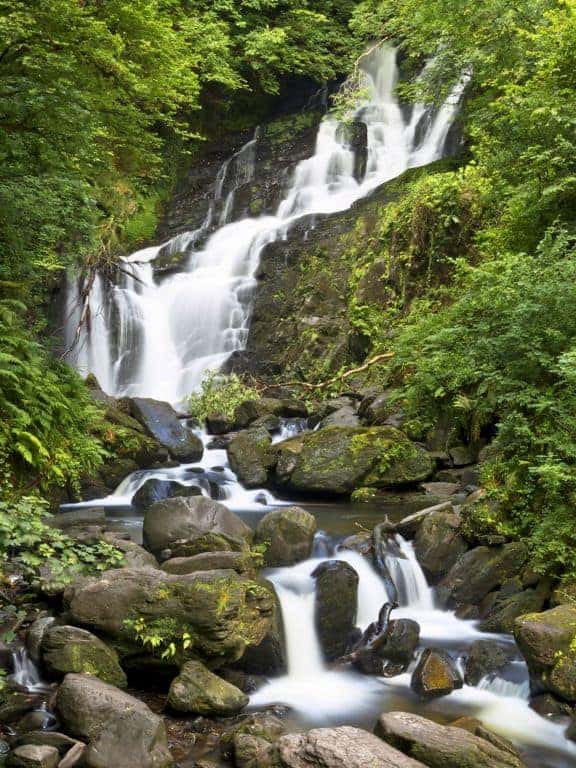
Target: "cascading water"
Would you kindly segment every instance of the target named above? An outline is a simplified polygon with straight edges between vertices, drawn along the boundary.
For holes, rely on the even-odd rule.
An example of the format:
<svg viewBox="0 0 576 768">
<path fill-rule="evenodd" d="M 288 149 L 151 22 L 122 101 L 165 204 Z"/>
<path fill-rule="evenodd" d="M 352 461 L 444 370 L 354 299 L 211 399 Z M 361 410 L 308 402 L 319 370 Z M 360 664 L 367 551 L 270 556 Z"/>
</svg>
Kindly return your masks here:
<svg viewBox="0 0 576 768">
<path fill-rule="evenodd" d="M 235 191 L 254 176 L 258 134 L 222 167 L 215 182 L 214 201 L 222 201 L 218 227 L 199 250 L 196 245 L 214 225 L 213 205 L 201 230 L 181 235 L 163 246 L 142 250 L 124 259 L 120 283 L 112 287 L 97 275 L 88 296 L 89 310 L 77 333 L 82 312 L 78 282 L 71 279 L 67 307 L 67 346 L 79 371 L 94 373 L 104 390 L 113 395 L 147 396 L 179 403 L 199 385 L 206 370 L 220 368 L 232 352 L 242 349 L 246 344 L 256 272 L 261 252 L 267 244 L 286 236 L 292 224 L 301 218 L 344 210 L 385 182 L 411 167 L 423 165 L 441 157 L 466 84 L 466 76 L 457 83 L 443 106 L 434 112 L 417 104 L 407 120 L 394 91 L 398 75 L 395 49 L 384 46 L 371 50 L 360 62 L 369 97 L 357 107 L 355 118 L 367 125 L 367 169 L 361 181 L 355 177 L 355 156 L 339 120 L 325 119 L 320 125 L 314 155 L 296 166 L 291 186 L 274 215 L 232 221 Z M 154 273 L 154 261 L 160 253 L 189 250 L 185 266 L 180 273 L 158 280 Z"/>
<path fill-rule="evenodd" d="M 531 749 L 539 762 L 533 762 L 527 754 L 527 765 L 542 766 L 541 757 L 545 755 L 546 765 L 564 768 L 576 757 L 576 746 L 563 738 L 563 726 L 543 719 L 529 707 L 529 688 L 526 665 L 520 660 L 512 660 L 502 675 L 485 677 L 477 687 L 465 685 L 450 695 L 424 705 L 410 689 L 410 672 L 388 679 L 365 676 L 349 670 L 329 667 L 324 662 L 314 620 L 314 581 L 311 574 L 321 562 L 331 559 L 344 560 L 355 569 L 359 577 L 357 625 L 363 629 L 376 618 L 381 607 L 389 598 L 383 581 L 366 558 L 355 552 L 329 547 L 326 535 L 321 533 L 317 537 L 314 557 L 306 562 L 273 571 L 269 577 L 276 587 L 286 630 L 288 674 L 274 679 L 251 696 L 251 705 L 256 708 L 272 704 L 287 704 L 310 725 L 347 723 L 371 728 L 380 712 L 388 710 L 424 710 L 424 715 L 455 718 L 466 714 L 480 719 L 491 729 Z M 386 557 L 386 564 L 401 600 L 410 600 L 410 604 L 393 612 L 392 618 L 409 617 L 420 623 L 425 646 L 426 624 L 434 614 L 441 614 L 444 620 L 442 637 L 436 633 L 435 640 L 442 640 L 441 646 L 457 645 L 461 650 L 480 638 L 489 638 L 513 648 L 509 637 L 486 635 L 476 629 L 474 622 L 458 620 L 452 613 L 435 608 L 434 592 L 428 585 L 410 543 L 397 536 L 394 549 Z M 318 551 L 327 552 L 326 556 L 318 557 Z"/>
</svg>

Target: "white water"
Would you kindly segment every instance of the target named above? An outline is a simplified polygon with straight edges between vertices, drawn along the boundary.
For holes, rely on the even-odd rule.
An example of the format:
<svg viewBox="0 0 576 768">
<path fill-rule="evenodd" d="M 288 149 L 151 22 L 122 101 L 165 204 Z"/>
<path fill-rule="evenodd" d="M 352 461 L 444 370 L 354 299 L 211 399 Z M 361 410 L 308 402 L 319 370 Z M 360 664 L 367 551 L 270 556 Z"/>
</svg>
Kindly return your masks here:
<svg viewBox="0 0 576 768">
<path fill-rule="evenodd" d="M 383 582 L 366 558 L 355 552 L 340 550 L 329 557 L 312 559 L 288 568 L 275 569 L 270 576 L 279 596 L 286 634 L 288 661 L 288 675 L 271 680 L 251 697 L 251 706 L 255 708 L 280 703 L 290 707 L 310 724 L 335 723 L 352 723 L 371 728 L 381 711 L 401 710 L 418 711 L 425 715 L 438 715 L 456 718 L 465 714 L 479 718 L 488 727 L 521 745 L 544 750 L 549 764 L 563 768 L 571 764 L 576 755 L 576 744 L 566 741 L 563 734 L 564 727 L 540 717 L 528 706 L 529 688 L 525 663 L 515 660 L 508 666 L 510 679 L 494 675 L 483 679 L 477 687 L 467 686 L 433 702 L 423 704 L 410 689 L 410 672 L 390 679 L 365 676 L 350 670 L 330 669 L 324 662 L 314 622 L 314 581 L 311 576 L 318 564 L 328 559 L 346 560 L 359 575 L 357 624 L 362 630 L 377 618 L 380 608 L 389 599 Z M 458 620 L 452 613 L 434 608 L 434 596 L 414 555 L 412 546 L 401 537 L 396 537 L 402 559 L 392 554 L 386 557 L 386 563 L 402 601 L 403 582 L 409 604 L 394 611 L 391 618 L 411 617 L 421 624 L 421 644 L 426 645 L 432 640 L 443 647 L 456 645 L 462 652 L 478 638 L 488 638 L 510 645 L 511 638 L 478 632 L 474 622 Z M 322 546 L 326 545 L 325 536 L 319 535 Z"/>
<path fill-rule="evenodd" d="M 32 693 L 37 692 L 45 692 L 49 687 L 42 679 L 38 670 L 25 648 L 20 648 L 12 654 L 12 662 L 13 670 L 11 676 L 12 681 L 17 684 L 20 688 Z"/>
<path fill-rule="evenodd" d="M 220 168 L 213 195 L 221 210 L 217 228 L 201 249 L 195 249 L 195 242 L 215 224 L 212 206 L 201 230 L 182 234 L 167 244 L 137 252 L 124 260 L 125 274 L 118 285 L 109 287 L 99 275 L 90 293 L 89 323 L 82 326 L 76 344 L 74 340 L 80 316 L 78 282 L 71 280 L 67 305 L 68 329 L 67 346 L 73 349 L 73 361 L 82 373 L 94 372 L 104 390 L 113 395 L 148 396 L 177 403 L 198 387 L 206 370 L 220 368 L 231 353 L 246 346 L 256 269 L 264 246 L 286 236 L 292 223 L 304 217 L 344 210 L 385 182 L 412 167 L 423 165 L 441 157 L 467 81 L 466 75 L 458 82 L 444 105 L 434 114 L 418 104 L 406 120 L 394 92 L 398 75 L 395 50 L 386 46 L 372 50 L 361 62 L 369 98 L 358 106 L 356 118 L 366 123 L 368 136 L 367 173 L 360 183 L 354 177 L 354 155 L 337 120 L 325 119 L 320 125 L 314 155 L 296 166 L 291 187 L 274 215 L 231 221 L 235 191 L 254 177 L 258 135 Z M 154 276 L 153 261 L 159 254 L 189 249 L 184 270 L 160 281 Z"/>
</svg>

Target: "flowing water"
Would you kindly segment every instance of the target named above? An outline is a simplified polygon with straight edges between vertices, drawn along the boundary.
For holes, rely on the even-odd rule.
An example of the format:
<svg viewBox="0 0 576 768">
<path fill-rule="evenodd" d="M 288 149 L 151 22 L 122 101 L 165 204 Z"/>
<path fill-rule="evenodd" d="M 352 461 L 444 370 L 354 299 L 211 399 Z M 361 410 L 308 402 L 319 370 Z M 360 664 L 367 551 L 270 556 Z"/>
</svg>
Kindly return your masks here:
<svg viewBox="0 0 576 768">
<path fill-rule="evenodd" d="M 68 302 L 68 346 L 73 348 L 74 362 L 83 373 L 94 372 L 104 390 L 112 395 L 147 396 L 178 403 L 198 386 L 206 370 L 219 368 L 233 352 L 246 346 L 256 272 L 261 252 L 268 243 L 289 236 L 290 227 L 301 219 L 313 225 L 313 216 L 345 210 L 380 185 L 409 169 L 441 158 L 468 78 L 465 74 L 440 109 L 433 111 L 417 104 L 410 112 L 400 106 L 393 91 L 398 75 L 395 51 L 383 46 L 363 58 L 362 67 L 369 96 L 358 106 L 354 117 L 367 125 L 367 169 L 362 179 L 355 178 L 355 156 L 340 122 L 329 118 L 320 123 L 314 155 L 298 164 L 275 215 L 234 220 L 235 193 L 255 176 L 258 134 L 222 166 L 214 182 L 213 198 L 204 224 L 197 231 L 184 233 L 161 246 L 148 248 L 126 257 L 118 284 L 112 285 L 97 275 L 89 297 L 89 322 L 82 326 L 76 340 L 81 289 L 76 279 L 70 279 Z M 268 575 L 278 593 L 286 632 L 288 673 L 263 685 L 250 699 L 253 708 L 279 703 L 291 707 L 290 718 L 298 725 L 353 723 L 371 729 L 380 711 L 398 709 L 417 711 L 444 722 L 467 713 L 480 718 L 486 725 L 519 743 L 530 766 L 565 768 L 576 761 L 576 746 L 564 739 L 562 726 L 538 716 L 528 706 L 529 687 L 524 663 L 516 657 L 501 674 L 483 679 L 477 687 L 467 686 L 435 702 L 423 703 L 410 690 L 410 673 L 389 679 L 364 676 L 350 670 L 330 668 L 325 664 L 315 628 L 315 582 L 311 575 L 319 563 L 334 558 L 347 561 L 359 574 L 357 626 L 366 628 L 389 598 L 384 581 L 363 555 L 336 547 L 343 534 L 354 532 L 354 522 L 374 523 L 382 519 L 381 508 L 370 521 L 367 509 L 334 504 L 306 505 L 328 531 L 317 536 L 314 557 L 291 568 L 276 569 Z M 471 621 L 463 621 L 439 606 L 409 543 L 398 536 L 387 554 L 386 564 L 401 602 L 392 618 L 409 617 L 420 623 L 422 645 L 448 648 L 456 660 L 462 659 L 471 643 L 484 636 Z M 138 489 L 150 478 L 175 480 L 185 485 L 196 485 L 203 494 L 215 496 L 251 520 L 279 502 L 267 491 L 242 489 L 229 467 L 225 450 L 206 450 L 199 464 L 137 472 L 126 478 L 112 496 L 98 502 L 124 514 Z M 186 253 L 181 271 L 159 278 L 154 263 L 161 256 Z M 307 426 L 304 421 L 286 421 L 275 441 L 288 438 Z M 34 686 L 33 674 L 22 659 L 17 676 Z M 514 654 L 511 637 L 495 637 Z M 141 517 L 133 516 L 124 522 L 141 525 Z"/>
<path fill-rule="evenodd" d="M 286 236 L 295 221 L 348 209 L 356 201 L 409 168 L 423 165 L 442 157 L 445 143 L 455 118 L 467 79 L 464 75 L 440 109 L 433 111 L 417 104 L 408 118 L 394 94 L 398 75 L 395 49 L 383 46 L 368 53 L 361 62 L 368 98 L 357 106 L 356 117 L 367 125 L 367 162 L 364 178 L 355 178 L 355 154 L 339 121 L 325 118 L 320 125 L 314 155 L 296 165 L 291 183 L 274 215 L 231 221 L 235 191 L 254 177 L 258 134 L 222 166 L 214 184 L 214 202 L 202 227 L 157 247 L 147 248 L 124 259 L 120 283 L 111 286 L 98 275 L 90 291 L 88 320 L 76 335 L 81 313 L 80 287 L 76 278 L 70 280 L 67 304 L 67 347 L 76 366 L 84 373 L 93 372 L 105 391 L 112 395 L 146 396 L 178 403 L 198 387 L 207 369 L 219 369 L 232 353 L 246 346 L 255 276 L 261 252 L 267 244 Z M 187 252 L 183 270 L 160 280 L 154 274 L 154 260 L 161 254 Z M 216 210 L 220 209 L 219 219 L 214 221 Z"/>
</svg>

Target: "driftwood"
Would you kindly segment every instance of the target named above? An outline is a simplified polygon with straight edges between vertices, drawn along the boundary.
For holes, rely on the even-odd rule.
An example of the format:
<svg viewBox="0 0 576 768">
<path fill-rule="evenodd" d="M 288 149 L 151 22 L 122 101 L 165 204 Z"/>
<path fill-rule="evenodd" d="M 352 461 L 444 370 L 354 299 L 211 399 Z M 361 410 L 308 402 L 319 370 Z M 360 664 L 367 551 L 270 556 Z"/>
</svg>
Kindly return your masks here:
<svg viewBox="0 0 576 768">
<path fill-rule="evenodd" d="M 394 609 L 399 607 L 399 604 L 395 601 L 384 603 L 381 609 L 377 621 L 370 624 L 356 645 L 350 653 L 338 659 L 336 663 L 339 665 L 350 664 L 354 664 L 369 655 L 375 654 L 380 647 L 386 643 L 386 635 L 390 621 L 390 614 Z"/>
</svg>

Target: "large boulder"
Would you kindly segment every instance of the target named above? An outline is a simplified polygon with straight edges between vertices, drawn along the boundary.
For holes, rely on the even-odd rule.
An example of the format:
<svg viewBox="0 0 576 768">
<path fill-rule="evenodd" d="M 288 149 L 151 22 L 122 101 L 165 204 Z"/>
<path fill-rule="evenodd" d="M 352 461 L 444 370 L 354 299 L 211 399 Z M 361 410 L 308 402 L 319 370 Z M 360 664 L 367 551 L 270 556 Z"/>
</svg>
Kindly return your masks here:
<svg viewBox="0 0 576 768">
<path fill-rule="evenodd" d="M 504 667 L 508 662 L 508 656 L 503 647 L 494 641 L 486 640 L 477 640 L 471 646 L 466 663 L 465 672 L 465 681 L 467 685 L 475 686 L 487 675 L 495 673 Z"/>
<path fill-rule="evenodd" d="M 281 608 L 274 586 L 270 581 L 262 580 L 273 596 L 275 605 L 271 624 L 267 633 L 258 644 L 247 647 L 245 652 L 241 659 L 235 663 L 234 668 L 250 675 L 271 676 L 278 676 L 287 673 L 287 652 L 283 620 Z"/>
<path fill-rule="evenodd" d="M 319 639 L 326 661 L 334 661 L 345 654 L 348 649 L 355 627 L 358 603 L 357 597 L 359 578 L 354 568 L 345 561 L 333 560 L 322 562 L 311 575 L 316 579 L 315 621 Z"/>
<path fill-rule="evenodd" d="M 223 733 L 220 739 L 220 747 L 222 755 L 225 759 L 234 758 L 235 766 L 244 759 L 238 748 L 239 738 L 247 736 L 259 739 L 271 745 L 277 741 L 285 732 L 284 724 L 278 717 L 264 712 L 249 715 Z"/>
<path fill-rule="evenodd" d="M 136 543 L 130 540 L 120 538 L 112 532 L 104 534 L 103 538 L 123 553 L 124 559 L 120 567 L 133 568 L 138 568 L 147 567 L 158 568 L 158 562 L 155 556 Z"/>
<path fill-rule="evenodd" d="M 314 539 L 317 527 L 316 521 L 313 515 L 300 507 L 291 507 L 273 511 L 265 515 L 258 524 L 255 533 L 255 542 L 266 546 L 264 557 L 265 564 L 269 567 L 289 566 L 309 558 L 312 552 Z"/>
<path fill-rule="evenodd" d="M 41 646 L 42 661 L 49 674 L 54 677 L 62 677 L 68 673 L 81 673 L 93 675 L 103 681 L 122 688 L 127 686 L 126 676 L 119 663 L 117 653 L 98 638 L 86 630 L 73 626 L 51 626 L 43 635 Z"/>
<path fill-rule="evenodd" d="M 390 712 L 381 715 L 376 726 L 375 733 L 390 745 L 424 764 L 430 768 L 523 768 L 524 764 L 519 757 L 512 749 L 497 745 L 462 728 L 441 725 L 415 714 L 403 712 Z"/>
<path fill-rule="evenodd" d="M 289 734 L 280 738 L 277 743 L 278 755 L 281 768 L 348 768 L 425 768 L 422 763 L 405 755 L 370 733 L 354 727 L 343 726 L 335 728 L 321 728 L 312 730 L 307 733 L 299 733 Z"/>
<path fill-rule="evenodd" d="M 264 486 L 268 480 L 269 473 L 275 465 L 277 453 L 272 444 L 270 433 L 263 427 L 259 427 L 240 432 L 231 440 L 227 447 L 228 457 L 231 468 L 236 474 L 240 482 L 247 488 L 254 488 Z"/>
<path fill-rule="evenodd" d="M 467 551 L 468 546 L 461 532 L 461 525 L 462 521 L 460 513 L 450 505 L 446 508 L 436 510 L 424 516 L 416 534 L 415 543 L 415 554 L 428 578 L 433 581 L 437 581 L 448 572 L 458 559 L 462 555 Z"/>
<path fill-rule="evenodd" d="M 252 531 L 241 519 L 222 504 L 205 497 L 194 497 L 190 498 L 171 498 L 153 505 L 145 512 L 143 532 L 145 544 L 154 554 L 173 547 L 178 542 L 182 551 L 182 541 L 191 544 L 189 555 L 214 549 L 225 549 L 239 551 L 247 549 L 252 537 Z M 222 546 L 205 549 L 197 549 L 192 545 L 200 539 L 204 539 L 207 547 L 216 540 L 222 540 Z"/>
<path fill-rule="evenodd" d="M 504 589 L 496 594 L 488 612 L 480 624 L 481 632 L 512 633 L 515 621 L 519 617 L 526 614 L 540 611 L 544 606 L 549 592 L 544 581 L 540 587 L 520 590 L 514 594 L 508 596 Z M 500 594 L 503 590 L 505 594 Z M 488 598 L 493 597 L 489 594 Z"/>
<path fill-rule="evenodd" d="M 84 760 L 87 768 L 167 768 L 173 765 L 173 759 L 168 749 L 166 732 L 163 720 L 152 712 L 146 704 L 124 692 L 91 676 L 68 674 L 58 690 L 57 707 L 61 719 L 69 733 L 89 744 Z"/>
<path fill-rule="evenodd" d="M 169 498 L 178 497 L 188 497 L 201 495 L 201 489 L 197 486 L 187 486 L 175 481 L 157 478 L 149 478 L 135 493 L 132 499 L 132 506 L 139 511 L 144 511 L 155 503 Z"/>
<path fill-rule="evenodd" d="M 203 445 L 199 437 L 179 419 L 177 414 L 169 403 L 146 398 L 133 398 L 130 402 L 132 414 L 145 428 L 150 435 L 161 445 L 167 449 L 171 457 L 183 463 L 200 461 L 203 453 Z"/>
<path fill-rule="evenodd" d="M 564 604 L 541 613 L 533 613 L 517 618 L 514 625 L 514 637 L 527 663 L 532 678 L 538 682 L 539 686 L 570 702 L 576 702 L 576 652 L 574 648 L 576 637 L 576 604 Z"/>
<path fill-rule="evenodd" d="M 528 549 L 522 542 L 513 542 L 495 547 L 480 546 L 469 551 L 460 557 L 440 584 L 439 592 L 444 599 L 452 601 L 457 605 L 470 604 L 477 605 L 490 592 L 508 580 L 522 573 L 528 560 Z"/>
<path fill-rule="evenodd" d="M 292 441 L 294 450 L 286 458 L 292 459 L 290 464 L 285 460 L 281 461 L 287 449 L 282 447 L 276 473 L 278 482 L 284 482 L 292 491 L 301 492 L 346 495 L 361 487 L 392 488 L 424 481 L 433 471 L 432 459 L 425 450 L 409 441 L 403 433 L 391 427 L 355 428 L 350 427 L 330 427 L 313 432 L 304 434 L 298 443 Z"/>
<path fill-rule="evenodd" d="M 412 689 L 423 699 L 430 699 L 444 696 L 463 686 L 463 682 L 455 663 L 446 652 L 428 648 L 423 651 L 417 665 L 412 673 L 411 684 Z"/>
<path fill-rule="evenodd" d="M 70 617 L 74 623 L 128 644 L 135 654 L 133 621 L 143 621 L 147 631 L 158 634 L 166 644 L 176 642 L 179 646 L 183 634 L 188 633 L 193 641 L 184 656 L 206 659 L 213 666 L 222 666 L 241 657 L 248 645 L 258 645 L 270 630 L 275 610 L 274 594 L 268 587 L 245 578 L 230 570 L 200 572 L 184 575 L 171 575 L 158 570 L 146 569 L 122 569 L 105 572 L 100 577 L 80 580 L 66 589 L 65 598 Z"/>
<path fill-rule="evenodd" d="M 168 703 L 172 709 L 180 712 L 205 716 L 229 716 L 237 714 L 249 703 L 249 697 L 233 685 L 214 674 L 198 661 L 190 661 L 183 665 L 179 675 L 172 681 L 168 695 Z"/>
</svg>

